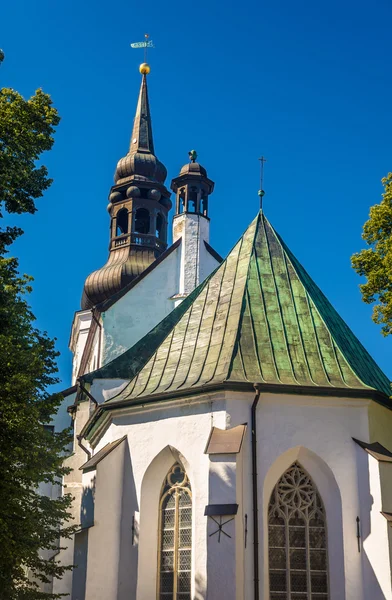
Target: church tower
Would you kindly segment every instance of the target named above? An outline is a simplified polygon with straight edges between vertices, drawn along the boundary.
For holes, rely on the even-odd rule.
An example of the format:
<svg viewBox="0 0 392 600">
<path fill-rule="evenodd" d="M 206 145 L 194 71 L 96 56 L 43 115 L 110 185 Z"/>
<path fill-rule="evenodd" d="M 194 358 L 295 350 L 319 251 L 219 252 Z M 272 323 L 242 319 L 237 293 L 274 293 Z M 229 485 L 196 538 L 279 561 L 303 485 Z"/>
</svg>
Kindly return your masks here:
<svg viewBox="0 0 392 600">
<path fill-rule="evenodd" d="M 173 242 L 176 242 L 180 237 L 183 241 L 183 249 L 181 262 L 179 298 L 187 296 L 213 269 L 212 261 L 221 262 L 221 257 L 209 246 L 210 226 L 210 220 L 208 214 L 209 195 L 214 191 L 214 182 L 208 178 L 206 169 L 196 161 L 198 155 L 193 149 L 189 154 L 190 161 L 181 168 L 179 176 L 173 179 L 171 183 L 171 188 L 176 195 L 175 208 L 175 214 L 173 220 Z"/>
<path fill-rule="evenodd" d="M 82 299 L 82 309 L 88 309 L 111 297 L 115 293 L 119 291 L 139 275 L 167 249 L 167 235 L 168 213 L 171 207 L 170 194 L 164 184 L 167 173 L 166 168 L 155 155 L 147 85 L 147 76 L 151 68 L 144 62 L 140 68 L 142 79 L 128 154 L 118 161 L 114 178 L 114 182 L 109 195 L 108 211 L 110 216 L 110 233 L 109 256 L 105 265 L 87 277 L 84 287 Z"/>
</svg>

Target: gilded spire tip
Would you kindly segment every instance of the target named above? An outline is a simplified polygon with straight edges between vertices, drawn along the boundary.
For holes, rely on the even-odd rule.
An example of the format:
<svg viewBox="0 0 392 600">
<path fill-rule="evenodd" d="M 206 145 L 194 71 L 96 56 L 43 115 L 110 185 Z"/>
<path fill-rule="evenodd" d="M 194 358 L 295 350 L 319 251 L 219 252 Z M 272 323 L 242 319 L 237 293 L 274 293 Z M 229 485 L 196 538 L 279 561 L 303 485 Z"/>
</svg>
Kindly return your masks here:
<svg viewBox="0 0 392 600">
<path fill-rule="evenodd" d="M 142 75 L 146 75 L 150 73 L 150 66 L 149 64 L 144 62 L 139 67 L 139 71 Z"/>
</svg>

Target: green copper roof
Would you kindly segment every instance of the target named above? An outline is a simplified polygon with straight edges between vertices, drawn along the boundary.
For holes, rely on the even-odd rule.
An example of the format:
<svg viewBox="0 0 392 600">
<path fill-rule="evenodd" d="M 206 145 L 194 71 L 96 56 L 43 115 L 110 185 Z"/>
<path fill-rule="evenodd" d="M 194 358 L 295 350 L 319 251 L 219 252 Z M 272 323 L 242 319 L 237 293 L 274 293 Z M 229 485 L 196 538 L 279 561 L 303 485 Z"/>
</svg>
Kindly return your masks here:
<svg viewBox="0 0 392 600">
<path fill-rule="evenodd" d="M 186 300 L 134 347 L 101 369 L 84 377 L 90 381 L 97 377 L 120 377 L 131 380 L 122 392 L 105 404 L 128 401 L 157 394 L 196 390 L 203 386 L 225 382 L 243 382 L 349 390 L 375 390 L 390 396 L 390 382 L 315 284 L 272 227 L 261 211 L 223 263 Z"/>
</svg>

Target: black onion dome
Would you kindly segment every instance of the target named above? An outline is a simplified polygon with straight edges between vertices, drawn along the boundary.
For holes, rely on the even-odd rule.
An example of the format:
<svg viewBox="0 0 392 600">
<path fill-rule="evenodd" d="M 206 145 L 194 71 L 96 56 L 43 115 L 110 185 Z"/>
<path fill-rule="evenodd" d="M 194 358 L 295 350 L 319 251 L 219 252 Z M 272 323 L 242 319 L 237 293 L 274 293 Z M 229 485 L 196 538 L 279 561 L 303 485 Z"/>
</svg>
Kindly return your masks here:
<svg viewBox="0 0 392 600">
<path fill-rule="evenodd" d="M 139 152 L 132 154 L 128 154 L 119 160 L 117 164 L 114 180 L 116 185 L 120 184 L 133 179 L 146 180 L 153 180 L 160 183 L 164 183 L 167 175 L 167 171 L 164 165 L 158 160 L 156 156 L 147 152 Z"/>
</svg>

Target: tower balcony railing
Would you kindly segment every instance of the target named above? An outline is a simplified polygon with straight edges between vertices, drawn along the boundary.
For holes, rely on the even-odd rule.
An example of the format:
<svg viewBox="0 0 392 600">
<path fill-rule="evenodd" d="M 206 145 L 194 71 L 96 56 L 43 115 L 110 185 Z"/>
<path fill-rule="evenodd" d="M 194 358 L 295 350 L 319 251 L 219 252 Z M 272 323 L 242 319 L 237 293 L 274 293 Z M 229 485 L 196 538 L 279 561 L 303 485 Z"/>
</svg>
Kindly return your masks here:
<svg viewBox="0 0 392 600">
<path fill-rule="evenodd" d="M 113 249 L 129 245 L 142 246 L 152 248 L 161 251 L 165 250 L 166 244 L 160 240 L 152 234 L 130 233 L 132 234 L 125 234 L 114 238 L 111 245 L 111 249 Z"/>
</svg>

